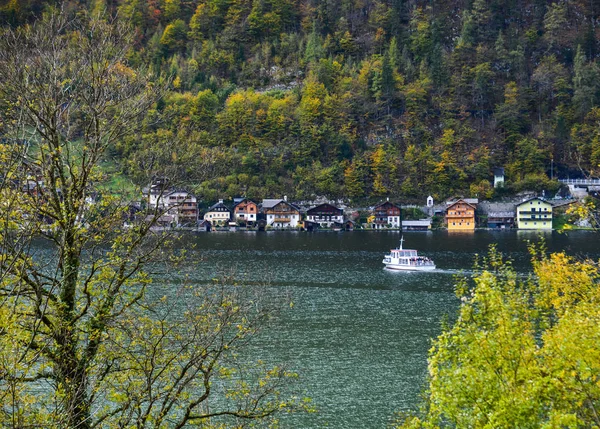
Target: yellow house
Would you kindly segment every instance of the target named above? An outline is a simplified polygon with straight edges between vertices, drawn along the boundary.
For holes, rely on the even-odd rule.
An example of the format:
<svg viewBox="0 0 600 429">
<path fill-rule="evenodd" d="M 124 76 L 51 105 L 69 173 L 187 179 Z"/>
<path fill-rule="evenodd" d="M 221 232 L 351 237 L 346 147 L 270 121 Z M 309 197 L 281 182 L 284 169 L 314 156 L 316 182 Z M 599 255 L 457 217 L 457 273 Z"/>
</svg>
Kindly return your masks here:
<svg viewBox="0 0 600 429">
<path fill-rule="evenodd" d="M 451 231 L 474 231 L 475 227 L 475 212 L 476 206 L 462 199 L 461 199 L 447 206 L 446 215 L 445 214 L 448 230 Z"/>
<path fill-rule="evenodd" d="M 539 198 L 535 197 L 527 200 L 517 205 L 517 225 L 519 229 L 525 229 L 552 230 L 552 205 L 549 203 Z"/>
</svg>

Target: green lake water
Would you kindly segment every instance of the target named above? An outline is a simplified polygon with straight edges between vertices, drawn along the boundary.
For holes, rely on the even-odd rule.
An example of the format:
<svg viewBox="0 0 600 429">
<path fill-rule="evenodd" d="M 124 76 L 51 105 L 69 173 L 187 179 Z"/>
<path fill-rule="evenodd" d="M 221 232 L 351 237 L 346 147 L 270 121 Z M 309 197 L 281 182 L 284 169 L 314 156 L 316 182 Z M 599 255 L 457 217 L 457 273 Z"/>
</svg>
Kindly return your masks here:
<svg viewBox="0 0 600 429">
<path fill-rule="evenodd" d="M 355 232 L 330 232 L 204 233 L 184 238 L 181 245 L 187 247 L 193 242 L 195 249 L 190 254 L 189 263 L 180 270 L 194 284 L 206 284 L 223 272 L 233 273 L 240 283 L 263 288 L 268 295 L 290 294 L 295 307 L 285 310 L 253 345 L 252 353 L 271 363 L 281 362 L 300 374 L 300 382 L 296 389 L 313 400 L 317 413 L 283 417 L 281 427 L 292 428 L 383 428 L 391 421 L 396 411 L 413 409 L 424 386 L 427 354 L 432 338 L 439 334 L 442 318 L 455 316 L 458 302 L 453 292 L 455 275 L 469 272 L 476 254 L 484 254 L 492 243 L 511 257 L 518 272 L 527 274 L 530 269 L 526 243 L 544 238 L 550 251 L 562 251 L 580 257 L 600 258 L 600 236 L 590 232 L 572 232 L 568 234 L 507 231 L 479 231 L 469 234 L 450 234 L 444 231 L 424 233 L 404 233 L 405 248 L 415 248 L 436 262 L 438 271 L 423 273 L 391 272 L 383 269 L 381 261 L 385 252 L 398 245 L 399 232 Z"/>
</svg>

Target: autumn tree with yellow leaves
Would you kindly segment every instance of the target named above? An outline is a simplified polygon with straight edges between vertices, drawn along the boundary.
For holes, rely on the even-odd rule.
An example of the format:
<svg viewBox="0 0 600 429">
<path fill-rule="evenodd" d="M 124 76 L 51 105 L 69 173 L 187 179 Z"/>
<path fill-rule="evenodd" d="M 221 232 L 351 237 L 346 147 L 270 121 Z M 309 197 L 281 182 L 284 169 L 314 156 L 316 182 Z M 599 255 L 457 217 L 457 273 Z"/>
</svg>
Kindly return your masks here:
<svg viewBox="0 0 600 429">
<path fill-rule="evenodd" d="M 441 428 L 445 427 L 472 428 L 590 428 L 600 426 L 600 271 L 597 261 L 575 259 L 562 253 L 547 255 L 538 248 L 532 249 L 533 273 L 527 278 L 520 277 L 509 263 L 494 248 L 478 267 L 472 281 L 462 280 L 456 289 L 461 302 L 458 319 L 435 340 L 429 356 L 429 383 L 425 402 L 421 415 L 405 417 L 398 428 Z"/>
<path fill-rule="evenodd" d="M 10 428 L 179 428 L 193 424 L 218 428 L 227 423 L 238 426 L 244 421 L 269 418 L 294 406 L 282 397 L 287 380 L 295 376 L 280 367 L 238 359 L 243 348 L 271 316 L 270 310 L 249 290 L 233 286 L 229 281 L 179 292 L 177 309 L 168 298 L 157 299 L 146 293 L 152 286 L 149 266 L 155 272 L 163 261 L 175 262 L 165 237 L 151 230 L 162 213 L 158 207 L 139 214 L 138 221 L 124 225 L 131 215 L 130 207 L 106 188 L 107 178 L 98 167 L 108 149 L 136 133 L 143 117 L 164 94 L 167 83 L 128 63 L 134 36 L 126 24 L 64 11 L 50 12 L 37 22 L 16 29 L 4 28 L 0 38 L 0 247 L 0 426 Z M 169 141 L 169 152 L 178 145 L 175 137 Z M 176 173 L 178 164 L 174 160 L 170 172 Z M 166 176 L 172 185 L 176 176 Z"/>
</svg>

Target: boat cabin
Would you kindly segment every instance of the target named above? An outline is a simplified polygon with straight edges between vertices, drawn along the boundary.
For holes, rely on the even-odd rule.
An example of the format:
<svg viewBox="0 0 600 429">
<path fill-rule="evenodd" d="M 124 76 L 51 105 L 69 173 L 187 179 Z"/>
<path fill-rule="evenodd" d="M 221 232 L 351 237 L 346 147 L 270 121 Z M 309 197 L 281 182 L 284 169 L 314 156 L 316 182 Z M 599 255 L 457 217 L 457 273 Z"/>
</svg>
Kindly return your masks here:
<svg viewBox="0 0 600 429">
<path fill-rule="evenodd" d="M 407 250 L 401 249 L 392 249 L 391 252 L 392 257 L 397 258 L 415 258 L 418 256 L 416 250 L 412 250 L 406 249 Z"/>
</svg>

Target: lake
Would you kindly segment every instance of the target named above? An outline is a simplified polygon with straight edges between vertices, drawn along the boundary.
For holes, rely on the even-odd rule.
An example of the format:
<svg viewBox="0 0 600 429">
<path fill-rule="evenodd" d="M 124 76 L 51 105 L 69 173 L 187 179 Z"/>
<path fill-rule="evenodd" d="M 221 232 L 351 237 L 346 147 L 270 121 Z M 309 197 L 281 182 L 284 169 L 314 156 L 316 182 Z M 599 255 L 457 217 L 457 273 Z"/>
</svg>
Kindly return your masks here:
<svg viewBox="0 0 600 429">
<path fill-rule="evenodd" d="M 510 256 L 517 271 L 527 274 L 530 269 L 526 243 L 544 238 L 550 251 L 561 251 L 580 257 L 600 258 L 600 237 L 593 232 L 575 231 L 567 234 L 554 232 L 489 231 L 461 234 L 439 231 L 424 233 L 404 233 L 404 248 L 415 248 L 435 261 L 438 271 L 422 273 L 392 272 L 383 269 L 381 261 L 385 252 L 398 245 L 400 232 L 254 232 L 206 233 L 184 238 L 181 246 L 195 245 L 189 264 L 182 269 L 194 284 L 207 284 L 222 271 L 234 273 L 239 282 L 261 287 L 273 295 L 290 293 L 295 306 L 283 312 L 253 346 L 256 353 L 270 363 L 282 362 L 300 374 L 300 391 L 311 397 L 318 413 L 287 416 L 282 419 L 282 427 L 305 428 L 382 428 L 392 420 L 394 412 L 411 410 L 416 406 L 426 378 L 427 353 L 432 339 L 439 334 L 442 318 L 455 316 L 458 302 L 453 292 L 454 277 L 461 272 L 468 274 L 476 254 L 485 254 L 489 246 L 495 243 L 500 251 Z"/>
</svg>

